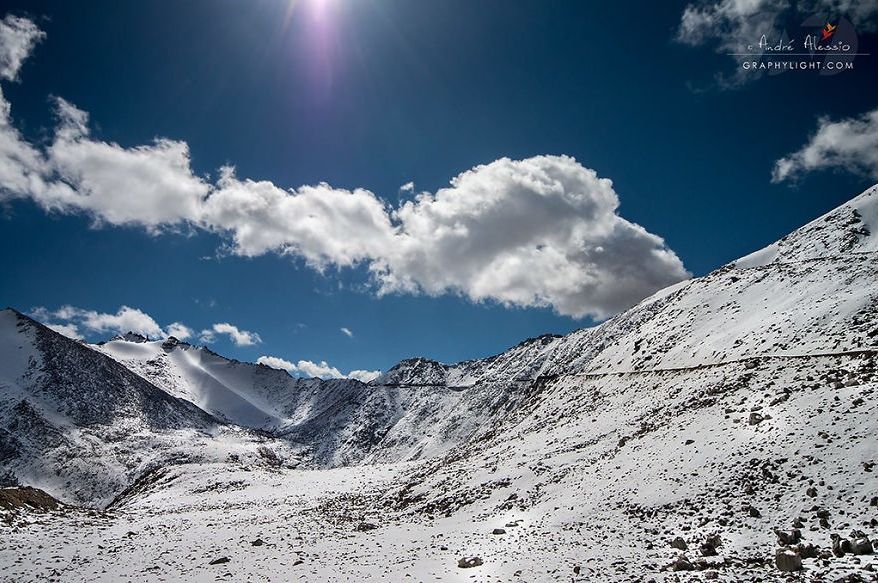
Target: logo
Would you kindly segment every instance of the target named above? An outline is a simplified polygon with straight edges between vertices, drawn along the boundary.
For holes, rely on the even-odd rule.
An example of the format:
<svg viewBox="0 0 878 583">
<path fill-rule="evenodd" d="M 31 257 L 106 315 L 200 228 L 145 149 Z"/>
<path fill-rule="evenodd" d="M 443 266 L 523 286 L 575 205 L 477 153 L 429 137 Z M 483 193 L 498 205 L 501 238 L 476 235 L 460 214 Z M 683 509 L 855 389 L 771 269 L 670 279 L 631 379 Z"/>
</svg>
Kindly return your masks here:
<svg viewBox="0 0 878 583">
<path fill-rule="evenodd" d="M 827 22 L 823 28 L 821 33 L 822 37 L 821 40 L 823 42 L 828 41 L 833 35 L 837 29 L 837 25 L 832 25 L 831 23 Z"/>
<path fill-rule="evenodd" d="M 813 15 L 802 22 L 799 31 L 775 30 L 755 38 L 738 40 L 741 50 L 729 54 L 737 59 L 741 68 L 747 71 L 763 72 L 772 75 L 793 71 L 812 71 L 820 75 L 834 75 L 854 69 L 854 61 L 859 57 L 868 57 L 869 53 L 858 52 L 859 39 L 852 23 L 844 17 L 828 18 L 824 15 Z"/>
</svg>

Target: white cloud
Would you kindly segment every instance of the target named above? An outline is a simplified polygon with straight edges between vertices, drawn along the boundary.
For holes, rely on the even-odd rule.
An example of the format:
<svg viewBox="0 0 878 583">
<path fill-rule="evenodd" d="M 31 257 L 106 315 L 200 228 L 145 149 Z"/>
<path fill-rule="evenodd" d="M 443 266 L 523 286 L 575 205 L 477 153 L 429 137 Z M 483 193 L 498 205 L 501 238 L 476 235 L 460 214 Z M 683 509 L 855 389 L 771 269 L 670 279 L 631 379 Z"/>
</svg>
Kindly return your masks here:
<svg viewBox="0 0 878 583">
<path fill-rule="evenodd" d="M 738 43 L 754 42 L 751 38 L 758 39 L 761 34 L 768 34 L 773 31 L 778 16 L 788 7 L 789 3 L 782 0 L 722 0 L 718 2 L 705 2 L 687 5 L 683 12 L 677 34 L 677 41 L 692 45 L 699 45 L 715 39 L 724 49 L 738 48 Z"/>
<path fill-rule="evenodd" d="M 173 336 L 179 340 L 185 340 L 192 337 L 194 334 L 193 330 L 187 326 L 179 322 L 175 322 L 167 326 L 167 336 Z"/>
<path fill-rule="evenodd" d="M 0 78 L 8 80 L 16 79 L 22 64 L 30 54 L 37 42 L 44 38 L 45 34 L 30 19 L 8 15 L 0 23 Z"/>
<path fill-rule="evenodd" d="M 46 326 L 56 332 L 72 339 L 79 340 L 83 338 L 79 332 L 76 324 L 68 323 L 70 324 L 56 323 L 47 323 Z"/>
<path fill-rule="evenodd" d="M 261 338 L 257 333 L 239 329 L 238 327 L 228 323 L 215 323 L 210 329 L 202 330 L 200 337 L 200 341 L 207 343 L 215 342 L 217 334 L 226 335 L 233 341 L 236 346 L 250 346 L 261 342 Z"/>
<path fill-rule="evenodd" d="M 70 337 L 81 338 L 80 328 L 92 333 L 102 334 L 133 332 L 153 338 L 161 338 L 167 335 L 151 316 L 138 309 L 122 305 L 116 313 L 104 313 L 66 305 L 52 312 L 44 307 L 35 308 L 31 313 L 33 317 L 44 322 L 47 326 Z"/>
<path fill-rule="evenodd" d="M 298 257 L 317 270 L 366 265 L 377 293 L 457 294 L 476 302 L 493 301 L 512 307 L 550 307 L 564 315 L 605 317 L 629 306 L 658 289 L 690 276 L 679 259 L 659 237 L 617 215 L 619 200 L 610 182 L 568 156 L 537 156 L 523 160 L 502 159 L 463 172 L 436 193 L 421 193 L 393 209 L 368 189 L 338 189 L 324 183 L 285 190 L 270 182 L 237 178 L 232 167 L 223 167 L 215 183 L 193 173 L 187 143 L 161 138 L 146 146 L 126 147 L 94 139 L 89 135 L 87 114 L 62 99 L 56 99 L 59 124 L 48 148 L 27 144 L 8 122 L 8 105 L 0 122 L 0 183 L 7 195 L 28 197 L 49 211 L 88 214 L 99 224 L 140 226 L 155 234 L 168 229 L 200 228 L 227 237 L 227 251 L 244 257 L 273 253 Z M 258 339 L 226 331 L 236 342 L 253 343 Z M 206 338 L 219 332 L 208 329 Z"/>
<path fill-rule="evenodd" d="M 321 361 L 318 363 L 306 360 L 299 360 L 296 366 L 296 370 L 309 377 L 317 377 L 326 379 L 333 378 L 343 378 L 346 376 L 336 368 L 331 366 L 325 361 Z"/>
<path fill-rule="evenodd" d="M 415 186 L 413 181 L 409 181 L 399 187 L 399 191 L 402 192 L 409 193 L 413 193 L 414 191 Z"/>
<path fill-rule="evenodd" d="M 314 377 L 326 379 L 333 379 L 344 378 L 355 379 L 365 383 L 369 382 L 380 375 L 381 371 L 354 370 L 345 375 L 337 368 L 330 365 L 325 361 L 321 361 L 318 363 L 306 360 L 300 360 L 295 364 L 287 360 L 278 357 L 270 356 L 261 356 L 257 359 L 257 363 L 277 369 L 285 370 L 291 374 L 301 373 L 304 377 Z"/>
<path fill-rule="evenodd" d="M 689 276 L 678 257 L 666 247 L 663 240 L 617 215 L 619 201 L 610 180 L 601 178 L 569 156 L 538 156 L 518 161 L 505 158 L 469 170 L 452 179 L 451 186 L 432 194 L 422 193 L 413 201 L 405 202 L 394 214 L 399 224 L 396 243 L 370 265 L 382 293 L 419 291 L 427 294 L 458 293 L 474 301 L 493 300 L 509 306 L 552 307 L 559 313 L 576 317 L 587 315 L 603 317 L 629 306 L 654 291 Z"/>
<path fill-rule="evenodd" d="M 137 225 L 152 230 L 198 219 L 203 198 L 207 195 L 210 186 L 193 174 L 190 165 L 188 145 L 184 142 L 157 138 L 152 145 L 127 148 L 89 138 L 87 114 L 61 98 L 56 98 L 59 127 L 54 141 L 48 150 L 48 161 L 53 170 L 72 188 L 55 190 L 43 193 L 37 199 L 46 209 L 62 211 L 72 210 L 90 212 L 97 220 L 114 225 Z"/>
<path fill-rule="evenodd" d="M 818 123 L 818 129 L 806 144 L 799 150 L 777 161 L 774 167 L 772 181 L 777 182 L 793 179 L 807 172 L 828 168 L 840 168 L 868 176 L 872 179 L 878 179 L 878 108 L 859 117 L 833 121 L 828 118 L 821 118 Z"/>
<path fill-rule="evenodd" d="M 256 362 L 269 367 L 290 372 L 294 372 L 298 369 L 295 364 L 282 358 L 271 356 L 260 356 Z"/>
<path fill-rule="evenodd" d="M 351 338 L 354 336 L 353 332 L 349 329 L 346 327 L 341 327 L 340 330 L 343 334 Z"/>
</svg>

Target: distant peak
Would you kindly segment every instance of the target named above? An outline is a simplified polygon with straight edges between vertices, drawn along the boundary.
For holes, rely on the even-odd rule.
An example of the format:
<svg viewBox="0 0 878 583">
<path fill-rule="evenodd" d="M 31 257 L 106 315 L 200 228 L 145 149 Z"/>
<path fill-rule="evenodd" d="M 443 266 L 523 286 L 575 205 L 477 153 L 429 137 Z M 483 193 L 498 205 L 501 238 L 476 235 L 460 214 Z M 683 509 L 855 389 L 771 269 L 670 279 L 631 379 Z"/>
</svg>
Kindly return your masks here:
<svg viewBox="0 0 878 583">
<path fill-rule="evenodd" d="M 113 336 L 109 341 L 124 341 L 138 343 L 144 343 L 149 341 L 149 338 L 141 334 L 130 331 L 124 334 Z"/>
</svg>

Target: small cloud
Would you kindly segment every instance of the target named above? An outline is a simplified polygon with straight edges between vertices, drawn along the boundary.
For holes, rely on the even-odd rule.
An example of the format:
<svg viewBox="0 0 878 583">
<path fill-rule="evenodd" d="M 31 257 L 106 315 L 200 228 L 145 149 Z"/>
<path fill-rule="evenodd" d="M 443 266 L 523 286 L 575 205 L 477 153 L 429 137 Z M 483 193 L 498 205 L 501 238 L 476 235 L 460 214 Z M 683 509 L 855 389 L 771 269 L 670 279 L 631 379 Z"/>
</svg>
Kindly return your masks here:
<svg viewBox="0 0 878 583">
<path fill-rule="evenodd" d="M 297 369 L 296 365 L 291 362 L 284 359 L 272 356 L 260 356 L 256 362 L 265 366 L 281 370 L 285 370 L 292 373 L 296 371 Z"/>
<path fill-rule="evenodd" d="M 372 380 L 380 375 L 382 371 L 353 370 L 344 375 L 339 369 L 329 364 L 325 361 L 315 362 L 307 360 L 300 360 L 295 364 L 285 359 L 267 355 L 258 357 L 257 363 L 294 374 L 299 374 L 306 377 L 328 379 L 340 379 L 345 378 L 358 380 L 365 383 Z"/>
<path fill-rule="evenodd" d="M 310 377 L 317 377 L 326 379 L 335 378 L 346 378 L 336 367 L 331 366 L 325 361 L 321 361 L 317 363 L 305 360 L 300 360 L 297 364 L 297 370 Z"/>
<path fill-rule="evenodd" d="M 0 23 L 0 78 L 12 81 L 16 79 L 19 71 L 23 63 L 30 54 L 37 43 L 45 37 L 45 33 L 38 28 L 34 22 L 26 18 L 7 15 Z"/>
<path fill-rule="evenodd" d="M 45 325 L 56 332 L 72 339 L 79 340 L 83 338 L 79 333 L 78 328 L 75 324 L 49 323 Z"/>
<path fill-rule="evenodd" d="M 236 346 L 250 346 L 262 342 L 261 337 L 257 333 L 239 329 L 238 327 L 229 323 L 216 323 L 209 329 L 202 330 L 199 339 L 205 343 L 213 343 L 216 339 L 217 335 L 226 335 L 233 341 Z"/>
<path fill-rule="evenodd" d="M 139 309 L 122 305 L 116 313 L 105 313 L 66 305 L 54 311 L 41 307 L 34 308 L 30 313 L 34 318 L 43 322 L 49 327 L 66 335 L 76 334 L 76 338 L 81 338 L 80 329 L 98 334 L 134 332 L 148 337 L 159 338 L 167 335 L 155 320 L 148 314 Z M 171 326 L 182 326 L 182 324 L 176 323 Z"/>
<path fill-rule="evenodd" d="M 353 333 L 349 328 L 345 327 L 341 327 L 340 330 L 343 334 L 351 338 L 355 335 Z"/>
<path fill-rule="evenodd" d="M 803 147 L 797 151 L 776 161 L 772 175 L 772 182 L 777 183 L 788 180 L 793 180 L 808 172 L 830 168 L 840 168 L 878 180 L 878 108 L 856 118 L 851 118 L 834 121 L 824 117 L 819 120 L 817 130 Z"/>
<path fill-rule="evenodd" d="M 409 181 L 399 187 L 399 191 L 402 193 L 413 193 L 414 191 L 415 186 L 413 181 Z"/>
<path fill-rule="evenodd" d="M 183 324 L 178 322 L 174 322 L 167 327 L 167 335 L 176 337 L 179 340 L 185 340 L 193 336 L 194 334 L 193 330 L 187 326 Z"/>
</svg>

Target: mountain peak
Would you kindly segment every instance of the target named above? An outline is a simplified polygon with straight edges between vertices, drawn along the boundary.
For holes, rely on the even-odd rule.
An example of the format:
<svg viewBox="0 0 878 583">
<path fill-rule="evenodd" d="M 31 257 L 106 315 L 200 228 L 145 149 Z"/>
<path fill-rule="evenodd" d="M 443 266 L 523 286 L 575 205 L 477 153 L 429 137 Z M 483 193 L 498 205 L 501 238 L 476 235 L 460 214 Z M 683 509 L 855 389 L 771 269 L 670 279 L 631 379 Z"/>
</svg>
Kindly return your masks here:
<svg viewBox="0 0 878 583">
<path fill-rule="evenodd" d="M 109 341 L 124 341 L 138 343 L 144 343 L 149 341 L 149 338 L 147 336 L 131 331 L 129 331 L 124 334 L 118 334 L 112 337 Z"/>
</svg>

